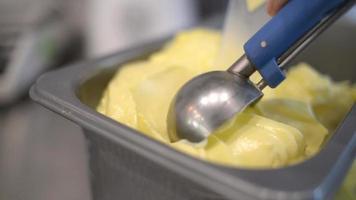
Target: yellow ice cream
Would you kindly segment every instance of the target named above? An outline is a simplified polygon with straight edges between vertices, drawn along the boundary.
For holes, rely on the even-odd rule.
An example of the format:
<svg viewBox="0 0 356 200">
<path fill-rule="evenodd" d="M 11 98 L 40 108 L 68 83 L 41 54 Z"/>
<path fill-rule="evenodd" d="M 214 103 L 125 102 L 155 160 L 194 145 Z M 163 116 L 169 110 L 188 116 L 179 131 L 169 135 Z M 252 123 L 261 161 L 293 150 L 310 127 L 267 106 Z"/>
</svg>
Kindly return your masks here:
<svg viewBox="0 0 356 200">
<path fill-rule="evenodd" d="M 260 7 L 263 3 L 265 3 L 266 0 L 248 0 L 246 1 L 247 7 L 247 8 L 249 11 L 253 11 Z"/>
<path fill-rule="evenodd" d="M 345 115 L 355 101 L 355 94 L 356 88 L 347 83 L 335 83 L 327 77 L 319 74 L 304 62 L 290 70 L 285 81 L 276 89 L 265 89 L 265 97 L 252 108 L 237 116 L 214 134 L 209 137 L 203 144 L 195 145 L 185 141 L 170 143 L 167 134 L 166 120 L 169 104 L 178 90 L 186 81 L 199 74 L 213 70 L 225 70 L 227 66 L 215 66 L 215 62 L 220 46 L 220 34 L 214 31 L 202 29 L 197 29 L 179 34 L 161 50 L 152 55 L 146 60 L 134 62 L 121 67 L 109 84 L 97 108 L 99 112 L 140 131 L 144 134 L 189 155 L 215 163 L 233 166 L 259 168 L 282 167 L 305 159 L 317 153 L 328 136 Z"/>
</svg>

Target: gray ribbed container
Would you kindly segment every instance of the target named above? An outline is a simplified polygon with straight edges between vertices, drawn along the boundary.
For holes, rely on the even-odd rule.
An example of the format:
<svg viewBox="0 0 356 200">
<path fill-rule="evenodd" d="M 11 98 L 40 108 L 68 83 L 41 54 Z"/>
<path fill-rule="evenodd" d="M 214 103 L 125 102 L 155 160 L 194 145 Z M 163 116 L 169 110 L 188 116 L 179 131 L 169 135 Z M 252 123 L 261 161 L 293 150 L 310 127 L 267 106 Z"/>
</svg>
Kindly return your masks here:
<svg viewBox="0 0 356 200">
<path fill-rule="evenodd" d="M 88 150 L 90 154 L 90 163 L 93 194 L 94 198 L 102 200 L 117 199 L 143 199 L 147 200 L 186 199 L 240 199 L 244 200 L 261 199 L 284 199 L 288 200 L 305 199 L 331 199 L 338 187 L 355 157 L 356 141 L 356 105 L 350 112 L 347 117 L 339 126 L 330 140 L 316 156 L 302 163 L 281 169 L 261 170 L 253 170 L 234 168 L 221 166 L 202 161 L 181 153 L 165 145 L 151 139 L 124 125 L 106 117 L 95 111 L 95 107 L 100 99 L 104 89 L 119 66 L 133 60 L 141 59 L 161 47 L 166 40 L 161 40 L 122 52 L 100 59 L 82 62 L 41 76 L 31 90 L 30 94 L 33 99 L 53 111 L 73 121 L 83 128 L 86 137 L 88 141 Z M 326 55 L 323 63 L 314 62 L 321 57 L 310 56 L 323 45 L 332 44 L 334 34 L 325 33 L 328 43 L 318 41 L 304 53 L 302 60 L 307 60 L 316 66 L 322 66 L 323 73 L 336 74 L 336 79 L 356 79 L 356 60 L 352 56 L 345 62 L 348 67 L 340 68 L 327 66 L 331 63 L 324 51 L 317 55 Z M 332 58 L 345 57 L 345 53 L 336 48 Z"/>
</svg>

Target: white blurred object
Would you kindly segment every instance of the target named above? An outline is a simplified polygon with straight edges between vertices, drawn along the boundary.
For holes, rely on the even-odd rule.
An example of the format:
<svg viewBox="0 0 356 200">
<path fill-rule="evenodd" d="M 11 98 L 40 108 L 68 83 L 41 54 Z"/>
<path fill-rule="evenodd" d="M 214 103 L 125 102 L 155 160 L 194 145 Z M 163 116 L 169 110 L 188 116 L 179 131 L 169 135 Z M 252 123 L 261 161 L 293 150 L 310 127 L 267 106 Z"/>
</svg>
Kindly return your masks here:
<svg viewBox="0 0 356 200">
<path fill-rule="evenodd" d="M 88 57 L 95 57 L 108 54 L 151 39 L 158 38 L 193 24 L 197 20 L 195 7 L 196 2 L 191 0 L 118 0 L 88 0 L 88 11 L 87 15 L 88 25 L 87 35 L 88 49 Z"/>
<path fill-rule="evenodd" d="M 230 0 L 229 3 L 227 13 L 225 18 L 223 34 L 221 50 L 220 51 L 220 55 L 217 61 L 217 65 L 227 68 L 242 55 L 243 51 L 243 46 L 246 41 L 270 18 L 266 12 L 265 6 L 259 4 L 264 3 L 260 0 Z"/>
</svg>

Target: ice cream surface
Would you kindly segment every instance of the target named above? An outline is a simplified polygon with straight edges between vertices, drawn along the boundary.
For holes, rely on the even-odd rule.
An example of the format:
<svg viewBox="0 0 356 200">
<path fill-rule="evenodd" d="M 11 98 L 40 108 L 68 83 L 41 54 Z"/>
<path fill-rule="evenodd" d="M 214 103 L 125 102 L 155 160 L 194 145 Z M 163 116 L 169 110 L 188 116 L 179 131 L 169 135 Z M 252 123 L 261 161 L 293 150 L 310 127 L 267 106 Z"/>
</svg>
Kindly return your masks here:
<svg viewBox="0 0 356 200">
<path fill-rule="evenodd" d="M 228 66 L 218 66 L 215 62 L 220 46 L 220 33 L 212 30 L 200 29 L 195 29 L 178 34 L 162 49 L 145 60 L 137 61 L 121 66 L 108 85 L 97 108 L 99 112 L 148 136 L 194 157 L 218 164 L 238 167 L 261 168 L 278 168 L 299 162 L 315 155 L 354 103 L 356 98 L 356 87 L 347 82 L 334 82 L 328 77 L 319 73 L 306 63 L 301 63 L 291 68 L 287 75 L 287 79 L 277 88 L 272 90 L 267 87 L 264 91 L 265 95 L 257 104 L 238 115 L 213 134 L 202 144 L 192 144 L 183 140 L 171 144 L 168 139 L 166 121 L 169 106 L 178 89 L 187 81 L 193 77 L 204 72 L 215 70 L 225 70 Z M 350 181 L 342 189 L 350 193 L 356 186 L 355 181 Z M 260 78 L 254 75 L 252 79 L 256 81 Z"/>
</svg>

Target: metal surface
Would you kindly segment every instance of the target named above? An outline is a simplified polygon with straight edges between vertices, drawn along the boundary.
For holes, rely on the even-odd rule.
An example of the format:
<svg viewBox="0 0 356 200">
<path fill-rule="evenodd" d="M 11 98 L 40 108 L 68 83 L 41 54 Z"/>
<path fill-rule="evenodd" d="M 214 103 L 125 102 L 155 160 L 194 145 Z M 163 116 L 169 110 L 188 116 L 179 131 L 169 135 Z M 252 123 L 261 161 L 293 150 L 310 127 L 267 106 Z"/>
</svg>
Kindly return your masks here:
<svg viewBox="0 0 356 200">
<path fill-rule="evenodd" d="M 84 62 L 43 75 L 32 88 L 31 95 L 35 101 L 80 125 L 85 131 L 89 146 L 91 175 L 93 194 L 94 199 L 150 199 L 154 200 L 161 199 L 241 199 L 245 200 L 254 199 L 286 199 L 290 200 L 305 199 L 324 199 L 331 198 L 339 185 L 355 156 L 356 135 L 354 133 L 356 129 L 356 107 L 351 111 L 348 116 L 335 132 L 333 137 L 317 155 L 303 163 L 280 169 L 257 170 L 234 168 L 217 165 L 199 160 L 177 151 L 101 114 L 94 110 L 104 89 L 119 66 L 132 60 L 140 59 L 149 53 L 157 50 L 166 40 L 161 41 L 141 46 L 105 58 Z M 354 73 L 354 67 L 346 67 L 347 75 Z M 328 68 L 331 75 L 339 68 Z M 349 58 L 355 63 L 354 56 Z M 339 51 L 335 49 L 335 56 Z"/>
<path fill-rule="evenodd" d="M 227 121 L 263 96 L 262 90 L 267 86 L 266 82 L 262 79 L 256 86 L 247 78 L 256 70 L 253 65 L 244 54 L 226 72 L 213 72 L 200 75 L 185 84 L 178 92 L 171 104 L 169 113 L 167 119 L 169 136 L 172 141 L 176 141 L 180 139 L 186 139 L 192 142 L 201 142 L 221 126 Z M 285 53 L 278 59 L 279 68 L 283 68 L 294 58 L 331 25 L 341 16 L 353 6 L 355 1 L 352 0 L 347 2 L 330 14 L 299 40 Z M 232 73 L 236 78 L 232 80 Z"/>
<path fill-rule="evenodd" d="M 245 109 L 250 104 L 254 102 L 262 96 L 262 92 L 257 88 L 247 79 L 238 75 L 225 71 L 216 71 L 203 74 L 194 78 L 182 87 L 172 102 L 168 116 L 168 131 L 171 141 L 176 141 L 182 138 L 184 138 L 192 142 L 198 142 L 202 141 L 225 122 L 233 117 L 237 113 Z"/>
<path fill-rule="evenodd" d="M 251 63 L 248 59 L 246 55 L 244 55 L 240 57 L 227 71 L 236 75 L 243 76 L 241 77 L 248 78 L 256 71 L 255 69 Z"/>
<path fill-rule="evenodd" d="M 201 142 L 230 119 L 238 113 L 243 111 L 247 107 L 261 98 L 263 94 L 259 88 L 249 80 L 249 77 L 255 70 L 251 63 L 244 54 L 226 71 L 214 71 L 197 76 L 185 84 L 178 92 L 172 101 L 167 118 L 167 129 L 169 137 L 172 142 L 182 139 L 186 139 L 191 142 Z"/>
</svg>

